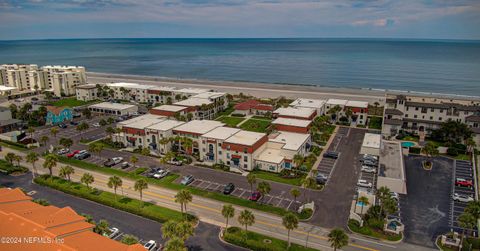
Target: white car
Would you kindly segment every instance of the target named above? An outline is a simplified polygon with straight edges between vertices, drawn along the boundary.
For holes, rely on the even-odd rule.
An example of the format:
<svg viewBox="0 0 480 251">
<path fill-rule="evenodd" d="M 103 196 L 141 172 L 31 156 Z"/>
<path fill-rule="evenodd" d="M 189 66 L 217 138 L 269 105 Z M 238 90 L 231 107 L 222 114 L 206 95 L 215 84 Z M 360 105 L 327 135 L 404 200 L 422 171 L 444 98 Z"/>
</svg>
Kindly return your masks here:
<svg viewBox="0 0 480 251">
<path fill-rule="evenodd" d="M 368 159 L 376 161 L 378 161 L 378 156 L 368 154 L 364 154 L 363 157 L 363 159 Z"/>
<path fill-rule="evenodd" d="M 109 233 L 108 238 L 110 238 L 110 239 L 114 237 L 119 233 L 119 229 L 114 227 L 113 228 L 109 228 L 110 234 Z"/>
<path fill-rule="evenodd" d="M 391 198 L 392 198 L 398 201 L 399 199 L 399 194 L 395 192 L 390 192 Z"/>
<path fill-rule="evenodd" d="M 123 161 L 123 157 L 114 157 L 111 159 L 115 165 Z"/>
<path fill-rule="evenodd" d="M 168 175 L 169 173 L 169 171 L 167 170 L 160 170 L 152 176 L 155 178 L 160 179 Z"/>
<path fill-rule="evenodd" d="M 100 124 L 99 123 L 95 123 L 94 122 L 93 127 L 100 127 Z"/>
<path fill-rule="evenodd" d="M 470 196 L 466 195 L 462 195 L 457 193 L 454 193 L 453 198 L 454 201 L 463 202 L 467 203 L 475 200 L 474 199 L 474 198 Z"/>
<path fill-rule="evenodd" d="M 58 156 L 59 155 L 62 155 L 67 153 L 71 151 L 67 148 L 64 148 L 57 151 Z"/>
<path fill-rule="evenodd" d="M 359 181 L 358 179 L 357 186 L 361 187 L 372 188 L 373 185 L 371 185 L 373 184 L 365 180 L 360 179 Z"/>
<path fill-rule="evenodd" d="M 376 173 L 377 171 L 375 167 L 367 166 L 362 166 L 361 171 L 368 173 Z"/>
<path fill-rule="evenodd" d="M 146 243 L 145 243 L 144 247 L 145 249 L 150 251 L 151 250 L 155 250 L 157 246 L 157 245 L 156 241 L 152 240 L 150 240 Z"/>
</svg>

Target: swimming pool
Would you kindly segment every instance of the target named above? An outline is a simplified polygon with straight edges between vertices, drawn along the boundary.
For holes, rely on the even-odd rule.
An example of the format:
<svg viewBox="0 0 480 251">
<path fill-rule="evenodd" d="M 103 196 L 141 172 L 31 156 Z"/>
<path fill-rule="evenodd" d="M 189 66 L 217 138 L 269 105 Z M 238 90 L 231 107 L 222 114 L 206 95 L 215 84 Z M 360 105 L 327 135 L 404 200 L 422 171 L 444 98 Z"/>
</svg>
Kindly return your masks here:
<svg viewBox="0 0 480 251">
<path fill-rule="evenodd" d="M 415 146 L 415 143 L 414 142 L 404 141 L 406 142 L 402 142 L 401 145 L 403 147 L 407 148 Z"/>
<path fill-rule="evenodd" d="M 361 201 L 357 202 L 357 205 L 360 206 L 366 206 L 364 202 L 359 202 Z"/>
</svg>

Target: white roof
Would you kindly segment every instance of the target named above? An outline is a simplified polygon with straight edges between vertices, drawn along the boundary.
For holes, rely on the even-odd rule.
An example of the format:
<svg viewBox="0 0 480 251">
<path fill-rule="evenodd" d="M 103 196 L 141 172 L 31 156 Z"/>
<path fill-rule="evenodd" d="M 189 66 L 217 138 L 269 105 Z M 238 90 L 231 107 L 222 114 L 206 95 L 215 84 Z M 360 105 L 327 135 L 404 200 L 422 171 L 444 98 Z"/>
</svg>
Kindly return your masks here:
<svg viewBox="0 0 480 251">
<path fill-rule="evenodd" d="M 178 93 L 182 93 L 196 95 L 194 94 L 198 94 L 209 91 L 205 89 L 195 88 L 181 88 L 183 89 L 179 89 L 174 92 Z"/>
<path fill-rule="evenodd" d="M 366 147 L 380 149 L 381 136 L 380 134 L 366 133 L 365 134 L 364 139 L 362 145 L 362 147 Z"/>
<path fill-rule="evenodd" d="M 156 124 L 165 120 L 166 118 L 163 116 L 157 116 L 155 117 L 147 118 L 130 123 L 126 124 L 125 127 L 133 128 L 138 129 L 144 129 L 152 125 Z"/>
<path fill-rule="evenodd" d="M 94 89 L 96 88 L 96 84 L 84 84 L 82 85 L 77 86 L 74 88 L 79 89 Z"/>
<path fill-rule="evenodd" d="M 225 140 L 226 143 L 238 144 L 242 145 L 251 146 L 257 142 L 259 140 L 266 135 L 265 133 L 261 133 L 248 131 L 241 130 L 241 131 L 237 133 Z"/>
<path fill-rule="evenodd" d="M 117 125 L 121 125 L 123 126 L 143 120 L 148 119 L 161 118 L 165 118 L 165 116 L 162 116 L 150 114 L 146 114 L 127 120 L 118 122 Z"/>
<path fill-rule="evenodd" d="M 184 132 L 195 134 L 204 134 L 218 127 L 224 126 L 224 123 L 218 122 L 219 121 L 207 120 L 193 120 L 191 121 L 186 123 L 175 128 L 174 129 L 175 131 L 179 131 Z"/>
<path fill-rule="evenodd" d="M 279 134 L 274 138 L 270 138 L 269 141 L 278 143 L 282 143 L 284 144 L 283 149 L 296 151 L 310 138 L 310 134 L 293 133 L 289 132 L 279 132 Z"/>
<path fill-rule="evenodd" d="M 185 122 L 174 120 L 167 119 L 161 122 L 148 126 L 147 129 L 162 131 L 167 131 L 172 129 L 185 123 Z"/>
<path fill-rule="evenodd" d="M 2 85 L 0 85 L 0 91 L 8 91 L 18 89 L 15 87 L 10 87 Z"/>
<path fill-rule="evenodd" d="M 163 105 L 156 107 L 152 108 L 153 110 L 157 110 L 173 112 L 178 112 L 183 110 L 187 108 L 188 107 L 183 106 L 171 105 Z"/>
<path fill-rule="evenodd" d="M 205 134 L 202 135 L 202 137 L 206 138 L 210 138 L 215 139 L 224 140 L 237 133 L 241 130 L 240 129 L 227 127 L 218 127 L 214 129 Z"/>
<path fill-rule="evenodd" d="M 165 86 L 155 86 L 150 89 L 152 90 L 168 91 L 172 92 L 176 90 L 176 88 L 175 87 Z"/>
<path fill-rule="evenodd" d="M 112 87 L 118 87 L 118 88 L 122 87 L 126 88 L 143 89 L 150 89 L 155 88 L 155 86 L 149 85 L 145 85 L 134 83 L 128 83 L 121 82 L 117 83 L 108 83 L 107 86 Z"/>
<path fill-rule="evenodd" d="M 281 151 L 281 150 L 270 148 L 265 148 L 256 158 L 255 156 L 255 160 L 260 161 L 272 163 L 279 164 L 284 160 L 284 156 L 282 156 Z"/>
<path fill-rule="evenodd" d="M 325 103 L 329 105 L 334 105 L 345 106 L 348 101 L 349 100 L 335 99 L 327 99 L 329 100 Z"/>
<path fill-rule="evenodd" d="M 192 96 L 192 98 L 198 98 L 213 99 L 221 97 L 226 95 L 226 93 L 218 92 L 205 92 Z"/>
<path fill-rule="evenodd" d="M 276 124 L 292 126 L 299 127 L 308 127 L 311 123 L 311 121 L 309 120 L 298 119 L 286 118 L 280 118 L 282 117 L 278 118 L 273 121 L 272 120 L 272 124 Z"/>
<path fill-rule="evenodd" d="M 362 101 L 348 101 L 346 104 L 346 106 L 350 107 L 367 108 L 368 108 L 368 102 Z"/>
<path fill-rule="evenodd" d="M 310 99 L 303 98 L 299 98 L 290 104 L 290 106 L 299 107 L 306 107 L 318 109 L 322 108 L 326 102 L 326 100 Z"/>
<path fill-rule="evenodd" d="M 288 107 L 284 108 L 279 108 L 273 112 L 278 114 L 281 116 L 290 116 L 306 118 L 310 117 L 316 110 L 311 108 L 301 107 Z"/>
<path fill-rule="evenodd" d="M 185 100 L 184 100 L 174 103 L 176 105 L 192 107 L 193 106 L 200 106 L 203 104 L 207 104 L 205 105 L 212 104 L 213 102 L 207 99 L 201 98 L 189 98 Z"/>
<path fill-rule="evenodd" d="M 98 108 L 103 109 L 118 110 L 122 110 L 136 107 L 136 105 L 128 104 L 117 103 L 107 102 L 101 102 L 103 103 L 94 104 L 89 106 L 89 108 Z"/>
</svg>

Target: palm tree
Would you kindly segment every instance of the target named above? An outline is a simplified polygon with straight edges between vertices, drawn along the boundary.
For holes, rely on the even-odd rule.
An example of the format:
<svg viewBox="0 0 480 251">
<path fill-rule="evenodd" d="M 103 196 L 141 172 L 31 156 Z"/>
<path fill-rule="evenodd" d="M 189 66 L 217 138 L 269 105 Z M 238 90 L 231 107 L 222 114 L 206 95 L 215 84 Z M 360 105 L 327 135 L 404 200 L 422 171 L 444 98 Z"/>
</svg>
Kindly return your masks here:
<svg viewBox="0 0 480 251">
<path fill-rule="evenodd" d="M 303 184 L 304 194 L 304 199 L 306 203 L 306 189 L 309 188 L 314 188 L 317 184 L 315 179 L 311 177 L 306 177 L 304 180 L 302 186 Z"/>
<path fill-rule="evenodd" d="M 87 130 L 88 130 L 89 126 L 86 122 L 83 122 L 77 126 L 76 129 L 76 130 L 80 132 L 81 139 L 83 139 L 83 132 Z"/>
<path fill-rule="evenodd" d="M 253 193 L 253 185 L 256 184 L 256 175 L 254 173 L 250 173 L 245 177 L 247 178 L 247 182 L 248 182 L 251 188 L 251 193 Z"/>
<path fill-rule="evenodd" d="M 346 235 L 342 229 L 337 228 L 332 230 L 331 231 L 328 235 L 329 239 L 328 240 L 331 244 L 331 246 L 334 250 L 335 251 L 347 245 L 348 245 L 348 241 L 349 239 L 348 235 Z"/>
<path fill-rule="evenodd" d="M 97 142 L 98 143 L 93 143 L 89 145 L 88 150 L 89 151 L 95 154 L 100 155 L 100 154 L 104 147 L 104 145 Z"/>
<path fill-rule="evenodd" d="M 143 190 L 148 188 L 148 184 L 145 179 L 142 178 L 137 180 L 134 185 L 134 190 L 139 192 L 140 196 L 140 198 L 143 202 L 142 195 L 143 197 Z"/>
<path fill-rule="evenodd" d="M 361 215 L 363 215 L 363 211 L 364 207 L 365 206 L 369 205 L 369 199 L 367 197 L 363 196 L 361 196 L 358 200 L 359 203 L 360 201 L 361 205 Z"/>
<path fill-rule="evenodd" d="M 262 200 L 267 193 L 268 195 L 271 190 L 271 187 L 269 183 L 265 181 L 260 182 L 257 186 L 257 189 L 260 193 L 262 196 Z"/>
<path fill-rule="evenodd" d="M 135 165 L 138 161 L 138 157 L 137 157 L 134 155 L 132 155 L 130 159 L 130 161 L 133 165 L 134 169 L 135 167 Z"/>
<path fill-rule="evenodd" d="M 60 138 L 59 143 L 61 145 L 66 148 L 70 148 L 73 144 L 73 140 L 69 138 L 62 138 L 64 137 Z"/>
<path fill-rule="evenodd" d="M 102 235 L 109 232 L 109 224 L 107 220 L 101 219 L 96 225 L 94 229 L 94 232 L 99 234 Z"/>
<path fill-rule="evenodd" d="M 290 212 L 283 216 L 282 221 L 283 226 L 287 229 L 287 233 L 288 247 L 290 247 L 290 231 L 295 229 L 298 228 L 299 221 L 297 216 Z"/>
<path fill-rule="evenodd" d="M 52 154 L 47 154 L 49 155 L 46 155 L 44 163 L 43 162 L 43 167 L 49 169 L 49 173 L 51 177 L 52 175 L 52 169 L 57 166 L 58 158 L 56 155 Z"/>
<path fill-rule="evenodd" d="M 377 188 L 376 195 L 378 199 L 379 199 L 380 203 L 381 212 L 383 212 L 384 208 L 384 202 L 390 198 L 391 198 L 391 192 L 389 188 L 385 186 L 383 186 L 378 189 Z"/>
<path fill-rule="evenodd" d="M 13 161 L 14 163 L 16 156 L 15 158 L 16 154 L 14 153 L 7 153 L 5 157 L 5 160 L 11 164 L 12 165 L 13 165 Z"/>
<path fill-rule="evenodd" d="M 191 194 L 190 191 L 189 191 L 185 189 L 181 189 L 175 196 L 175 202 L 180 203 L 181 205 L 181 209 L 182 215 L 184 212 L 184 207 L 185 209 L 185 213 L 187 210 L 187 203 L 192 201 L 192 199 L 193 199 Z"/>
<path fill-rule="evenodd" d="M 241 212 L 238 218 L 238 222 L 243 226 L 245 226 L 245 233 L 247 233 L 247 227 L 253 225 L 255 222 L 255 217 L 252 212 L 246 209 L 245 210 Z"/>
<path fill-rule="evenodd" d="M 229 218 L 230 218 L 234 217 L 235 213 L 235 210 L 233 206 L 231 205 L 224 205 L 222 209 L 222 214 L 225 219 L 226 219 L 226 223 L 225 232 L 228 228 L 228 224 Z"/>
<path fill-rule="evenodd" d="M 59 176 L 63 178 L 67 178 L 70 182 L 71 180 L 71 176 L 69 176 L 75 172 L 73 168 L 74 167 L 68 166 L 63 166 L 59 171 Z"/>
<path fill-rule="evenodd" d="M 476 224 L 475 217 L 469 213 L 465 212 L 458 217 L 458 221 L 459 225 L 462 229 L 462 235 L 460 245 L 462 245 L 464 238 L 465 233 L 466 229 L 468 231 L 474 228 Z"/>
<path fill-rule="evenodd" d="M 109 188 L 113 188 L 115 196 L 115 200 L 117 200 L 117 194 L 116 192 L 118 187 L 121 187 L 123 183 L 121 179 L 122 178 L 120 178 L 116 176 L 111 176 L 113 177 L 110 177 L 108 182 L 107 184 Z"/>
<path fill-rule="evenodd" d="M 17 167 L 20 167 L 20 163 L 22 160 L 23 159 L 22 156 L 18 155 L 15 155 L 14 160 L 16 163 L 17 161 Z"/>
<path fill-rule="evenodd" d="M 177 227 L 178 222 L 173 220 L 169 220 L 166 222 L 161 226 L 162 236 L 165 239 L 169 239 L 177 236 L 176 225 Z"/>
<path fill-rule="evenodd" d="M 47 145 L 45 144 L 49 141 L 49 137 L 45 135 L 44 134 L 41 138 L 40 136 L 39 142 L 40 140 L 41 145 Z"/>
<path fill-rule="evenodd" d="M 472 201 L 471 203 L 470 201 L 465 209 L 465 212 L 469 213 L 473 216 L 474 216 L 476 221 L 478 221 L 479 218 L 480 220 L 480 201 Z"/>
<path fill-rule="evenodd" d="M 294 197 L 294 201 L 297 201 L 297 197 L 300 196 L 300 192 L 297 188 L 293 188 L 290 190 L 290 194 Z"/>
<path fill-rule="evenodd" d="M 176 227 L 175 235 L 176 233 L 176 237 L 180 238 L 182 241 L 186 241 L 190 236 L 193 236 L 194 232 L 194 228 L 191 222 L 186 221 L 182 221 L 178 223 L 177 222 L 175 229 Z"/>
<path fill-rule="evenodd" d="M 431 142 L 427 142 L 427 144 L 422 148 L 422 152 L 427 156 L 428 160 L 427 162 L 426 162 L 430 169 L 431 169 L 432 165 L 431 158 L 437 155 L 438 155 L 439 152 L 436 146 Z"/>
<path fill-rule="evenodd" d="M 50 132 L 54 138 L 56 138 L 56 134 L 57 135 L 59 131 L 57 127 L 52 127 L 50 130 Z"/>
<path fill-rule="evenodd" d="M 166 148 L 165 150 L 166 145 L 171 141 L 169 138 L 163 138 L 159 140 L 159 144 L 163 146 L 162 149 L 167 152 L 168 152 Z"/>
<path fill-rule="evenodd" d="M 37 153 L 35 152 L 29 152 L 26 157 L 26 162 L 31 164 L 32 166 L 32 178 L 36 178 L 35 177 L 37 173 L 37 169 L 36 171 L 35 163 L 39 160 L 39 157 Z"/>
<path fill-rule="evenodd" d="M 472 137 L 468 138 L 465 142 L 466 147 L 467 145 L 467 152 L 472 153 L 473 153 L 474 150 L 476 146 L 476 143 Z"/>
<path fill-rule="evenodd" d="M 141 154 L 145 156 L 149 156 L 150 155 L 150 151 L 149 148 L 145 147 L 147 148 L 142 148 L 141 153 Z"/>
<path fill-rule="evenodd" d="M 176 237 L 169 239 L 165 244 L 164 248 L 161 250 L 168 251 L 186 251 L 187 249 L 186 247 L 185 249 L 184 243 L 180 238 Z"/>
<path fill-rule="evenodd" d="M 334 120 L 335 121 L 338 117 L 338 112 L 342 111 L 341 110 L 341 107 L 338 105 L 335 106 L 329 109 L 327 113 L 332 115 L 331 116 L 332 120 Z"/>
<path fill-rule="evenodd" d="M 29 127 L 27 130 L 27 132 L 30 134 L 30 138 L 33 139 L 34 134 L 35 130 L 33 127 Z"/>
<path fill-rule="evenodd" d="M 94 177 L 89 173 L 84 173 L 83 176 L 82 176 L 80 181 L 86 185 L 88 189 L 89 187 L 90 189 L 89 185 L 94 182 Z"/>
<path fill-rule="evenodd" d="M 115 134 L 115 129 L 109 126 L 109 127 L 106 128 L 105 131 L 108 136 L 109 139 L 112 139 L 112 135 Z"/>
</svg>

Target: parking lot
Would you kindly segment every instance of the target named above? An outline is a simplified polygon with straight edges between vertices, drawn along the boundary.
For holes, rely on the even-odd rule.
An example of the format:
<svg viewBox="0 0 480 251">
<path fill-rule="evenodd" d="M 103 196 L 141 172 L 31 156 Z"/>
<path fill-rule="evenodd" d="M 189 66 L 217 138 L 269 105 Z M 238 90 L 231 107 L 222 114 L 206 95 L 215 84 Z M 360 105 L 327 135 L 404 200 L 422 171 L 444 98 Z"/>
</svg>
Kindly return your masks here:
<svg viewBox="0 0 480 251">
<path fill-rule="evenodd" d="M 453 175 L 454 179 L 453 181 L 455 185 L 455 179 L 459 178 L 468 180 L 472 180 L 474 186 L 471 188 L 462 187 L 454 185 L 452 187 L 452 195 L 456 194 L 468 196 L 475 199 L 475 192 L 474 188 L 475 186 L 473 176 L 473 171 L 471 163 L 468 161 L 455 160 L 455 164 L 454 173 Z M 450 218 L 449 222 L 451 227 L 457 231 L 462 231 L 458 223 L 458 218 L 463 212 L 468 203 L 464 202 L 456 201 L 451 198 L 451 205 Z"/>
<path fill-rule="evenodd" d="M 51 133 L 51 128 L 55 127 L 59 130 L 55 138 L 57 139 L 64 138 L 70 138 L 74 140 L 76 139 L 79 140 L 81 135 L 85 140 L 91 141 L 96 140 L 102 138 L 106 136 L 104 127 L 110 126 L 114 127 L 115 124 L 108 125 L 103 127 L 94 127 L 93 124 L 98 123 L 102 119 L 107 119 L 107 116 L 99 116 L 89 119 L 82 119 L 81 122 L 86 122 L 89 126 L 89 128 L 81 133 L 77 130 L 75 125 L 72 125 L 66 122 L 67 128 L 61 128 L 54 126 L 46 127 L 36 130 L 34 136 L 37 140 L 41 137 L 45 135 L 51 139 L 53 139 L 53 135 Z"/>
<path fill-rule="evenodd" d="M 283 191 L 278 195 L 270 195 L 268 194 L 258 200 L 258 203 L 264 204 L 268 204 L 274 206 L 283 208 L 287 210 L 291 210 L 293 211 L 299 208 L 303 204 L 299 201 L 292 200 L 288 192 Z M 207 191 L 223 193 L 223 191 L 225 184 L 216 183 L 216 182 L 199 179 L 196 179 L 188 185 Z M 240 197 L 238 198 L 248 199 L 251 194 L 250 189 L 235 187 L 235 190 L 229 195 L 231 196 Z M 290 198 L 285 197 L 289 196 Z"/>
<path fill-rule="evenodd" d="M 318 166 L 317 167 L 318 173 L 320 173 L 326 176 L 327 177 L 327 181 L 324 186 L 327 186 L 329 182 L 336 165 L 336 159 L 323 157 L 325 158 L 322 158 Z M 340 143 L 344 137 L 348 136 L 350 129 L 345 127 L 340 127 L 337 132 L 328 149 L 328 151 L 337 152 L 338 152 L 338 148 L 340 144 Z M 338 157 L 340 158 L 341 153 L 339 153 Z"/>
</svg>

